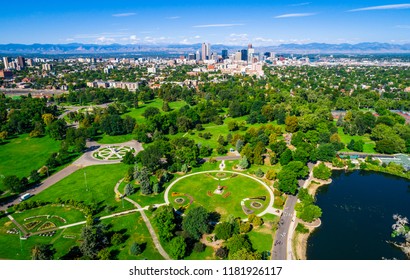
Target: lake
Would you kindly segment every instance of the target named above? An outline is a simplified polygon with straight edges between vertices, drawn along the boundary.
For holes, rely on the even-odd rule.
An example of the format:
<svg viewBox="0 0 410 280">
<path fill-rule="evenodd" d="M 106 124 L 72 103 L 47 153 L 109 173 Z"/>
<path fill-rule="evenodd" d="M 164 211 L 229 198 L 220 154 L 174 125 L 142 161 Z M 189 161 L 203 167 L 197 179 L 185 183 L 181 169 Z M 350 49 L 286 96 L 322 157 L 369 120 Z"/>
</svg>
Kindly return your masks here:
<svg viewBox="0 0 410 280">
<path fill-rule="evenodd" d="M 407 259 L 404 253 L 398 248 L 385 242 L 391 240 L 391 227 L 394 222 L 392 215 L 397 214 L 410 218 L 410 181 L 393 176 L 375 172 L 353 171 L 355 172 L 334 171 L 332 177 L 333 181 L 330 185 L 319 188 L 316 197 L 318 206 L 322 207 L 322 225 L 308 238 L 307 259 L 326 260 L 379 260 L 384 258 L 389 259 Z"/>
</svg>

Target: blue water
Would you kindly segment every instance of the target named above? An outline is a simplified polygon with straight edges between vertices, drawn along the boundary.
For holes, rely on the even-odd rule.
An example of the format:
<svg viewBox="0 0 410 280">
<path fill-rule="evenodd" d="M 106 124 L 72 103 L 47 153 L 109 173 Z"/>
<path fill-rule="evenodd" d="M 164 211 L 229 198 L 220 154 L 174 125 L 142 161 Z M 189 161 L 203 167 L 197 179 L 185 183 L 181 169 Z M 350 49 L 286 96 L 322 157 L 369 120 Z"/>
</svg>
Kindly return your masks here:
<svg viewBox="0 0 410 280">
<path fill-rule="evenodd" d="M 316 197 L 317 203 L 322 209 L 322 225 L 308 238 L 307 259 L 326 260 L 379 260 L 384 258 L 391 259 L 407 259 L 404 253 L 398 248 L 385 242 L 391 240 L 391 226 L 394 222 L 392 215 L 396 213 L 410 218 L 410 181 L 397 177 L 379 173 L 358 171 L 346 173 L 342 171 L 335 171 L 332 177 L 333 181 L 330 185 L 319 188 Z"/>
</svg>

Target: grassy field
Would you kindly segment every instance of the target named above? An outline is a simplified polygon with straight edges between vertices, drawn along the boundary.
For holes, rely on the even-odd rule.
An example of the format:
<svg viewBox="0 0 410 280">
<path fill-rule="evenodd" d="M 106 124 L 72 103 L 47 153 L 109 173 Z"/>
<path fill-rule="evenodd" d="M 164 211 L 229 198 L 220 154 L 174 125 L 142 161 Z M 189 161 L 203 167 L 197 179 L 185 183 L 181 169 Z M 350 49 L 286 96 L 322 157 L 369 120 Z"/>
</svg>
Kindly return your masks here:
<svg viewBox="0 0 410 280">
<path fill-rule="evenodd" d="M 273 240 L 273 231 L 264 226 L 260 226 L 262 227 L 252 229 L 252 231 L 248 233 L 247 234 L 252 244 L 254 249 L 259 252 L 270 251 L 271 251 Z"/>
<path fill-rule="evenodd" d="M 35 232 L 41 230 L 41 225 L 48 221 L 54 223 L 57 227 L 73 223 L 80 221 L 85 221 L 86 219 L 83 213 L 78 210 L 69 207 L 65 207 L 48 205 L 43 207 L 27 210 L 20 213 L 13 214 L 13 217 L 17 222 L 26 227 L 26 230 L 30 232 Z M 35 221 L 39 222 L 37 226 L 32 229 L 27 228 L 27 223 Z M 28 220 L 24 220 L 28 218 Z"/>
<path fill-rule="evenodd" d="M 363 152 L 366 153 L 376 153 L 374 149 L 375 147 L 375 142 L 370 139 L 368 135 L 358 136 L 360 135 L 355 136 L 351 136 L 346 134 L 343 132 L 343 128 L 339 127 L 338 128 L 338 134 L 340 135 L 342 143 L 343 143 L 347 146 L 350 142 L 352 140 L 356 141 L 361 140 L 365 143 L 363 147 Z M 343 151 L 352 151 L 347 148 L 347 147 L 342 150 Z"/>
<path fill-rule="evenodd" d="M 193 199 L 192 205 L 195 206 L 201 205 L 209 211 L 215 211 L 222 215 L 221 220 L 224 220 L 230 213 L 236 217 L 246 218 L 246 215 L 242 209 L 241 205 L 241 201 L 246 198 L 262 196 L 266 196 L 268 200 L 264 201 L 258 200 L 258 202 L 262 203 L 263 207 L 259 209 L 249 208 L 255 211 L 255 214 L 262 212 L 267 206 L 270 200 L 269 193 L 264 186 L 249 178 L 243 176 L 229 177 L 232 175 L 225 172 L 227 180 L 220 180 L 220 185 L 227 187 L 222 195 L 214 194 L 215 191 L 218 185 L 218 180 L 214 180 L 216 173 L 211 173 L 211 175 L 204 174 L 200 174 L 188 177 L 182 180 L 172 187 L 169 193 L 169 199 L 172 205 L 176 208 L 186 205 L 189 205 L 189 201 Z M 179 204 L 174 200 L 180 197 L 183 198 L 184 202 Z M 226 197 L 229 192 L 231 194 Z"/>
<path fill-rule="evenodd" d="M 135 213 L 128 215 L 119 217 L 107 220 L 104 220 L 104 223 L 108 223 L 113 226 L 109 229 L 114 232 L 120 232 L 124 234 L 127 238 L 123 244 L 116 246 L 112 246 L 110 249 L 113 259 L 128 260 L 141 260 L 145 259 L 152 260 L 159 260 L 163 259 L 156 249 L 146 226 L 139 213 Z M 136 256 L 130 254 L 130 246 L 135 242 L 145 244 L 145 249 L 140 255 Z"/>
<path fill-rule="evenodd" d="M 16 226 L 6 217 L 0 219 L 0 245 L 0 259 L 5 259 L 24 260 L 31 259 L 31 250 L 35 245 L 48 244 L 52 244 L 56 250 L 55 259 L 58 259 L 68 253 L 69 249 L 73 246 L 78 245 L 77 241 L 80 237 L 81 226 L 72 227 L 67 229 L 57 231 L 55 235 L 51 237 L 41 236 L 36 235 L 31 237 L 26 240 L 20 240 L 18 234 L 8 234 L 6 231 Z M 76 237 L 74 239 L 70 238 L 66 238 L 68 235 Z M 7 247 L 3 245 L 7 243 Z"/>
<path fill-rule="evenodd" d="M 140 105 L 139 108 L 134 108 L 132 109 L 128 112 L 123 115 L 124 116 L 130 116 L 136 119 L 137 123 L 144 123 L 146 119 L 142 115 L 148 107 L 153 107 L 158 108 L 162 113 L 163 100 L 157 98 L 152 101 Z M 175 101 L 177 102 L 172 102 L 168 103 L 171 110 L 177 110 L 186 105 L 186 101 Z"/>
<path fill-rule="evenodd" d="M 43 166 L 44 166 L 46 161 L 53 152 L 57 152 L 60 147 L 60 142 L 52 139 L 48 136 L 39 138 L 29 138 L 28 133 L 9 140 L 7 143 L 0 145 L 0 176 L 16 175 L 17 177 L 29 176 L 32 170 L 37 170 Z M 3 181 L 0 178 L 0 190 L 4 190 Z"/>
<path fill-rule="evenodd" d="M 238 131 L 229 131 L 228 127 L 228 123 L 233 120 L 239 122 L 245 122 L 247 117 L 241 117 L 237 118 L 225 118 L 223 125 L 216 125 L 212 123 L 203 125 L 204 130 L 200 131 L 193 130 L 191 133 L 180 133 L 173 135 L 169 135 L 169 138 L 172 139 L 178 137 L 185 137 L 189 138 L 193 140 L 197 143 L 201 143 L 203 145 L 211 147 L 211 148 L 216 149 L 219 145 L 217 141 L 222 134 L 226 141 L 226 137 L 229 133 L 233 135 L 236 134 L 244 135 L 247 131 L 236 130 Z M 199 136 L 199 133 L 209 133 L 212 135 L 210 139 L 206 139 Z M 265 124 L 253 124 L 252 127 L 257 129 Z M 228 143 L 226 147 L 228 151 L 231 147 L 235 149 L 235 146 Z M 269 124 L 277 125 L 276 121 L 267 123 Z M 212 156 L 216 156 L 218 155 L 215 150 L 214 150 Z M 248 124 L 246 127 L 250 127 Z M 285 125 L 279 125 L 283 127 Z"/>
<path fill-rule="evenodd" d="M 97 204 L 100 211 L 99 215 L 109 215 L 111 212 L 103 211 L 105 206 L 111 206 L 115 212 L 134 208 L 131 204 L 125 201 L 123 210 L 121 201 L 116 201 L 114 191 L 115 184 L 122 178 L 123 178 L 128 168 L 125 164 L 112 164 L 108 165 L 104 165 L 92 166 L 79 170 L 32 198 L 32 200 L 41 200 L 54 202 L 58 197 L 64 200 L 71 199 L 84 202 L 87 204 Z M 87 188 L 85 184 L 85 176 L 87 180 Z"/>
</svg>

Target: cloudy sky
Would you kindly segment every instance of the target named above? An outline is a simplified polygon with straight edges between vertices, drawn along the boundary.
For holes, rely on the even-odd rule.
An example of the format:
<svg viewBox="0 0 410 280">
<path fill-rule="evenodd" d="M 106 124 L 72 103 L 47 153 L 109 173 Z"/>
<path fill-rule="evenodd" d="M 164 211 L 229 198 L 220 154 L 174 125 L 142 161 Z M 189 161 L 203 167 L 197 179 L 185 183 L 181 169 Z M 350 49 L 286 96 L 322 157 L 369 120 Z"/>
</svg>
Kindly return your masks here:
<svg viewBox="0 0 410 280">
<path fill-rule="evenodd" d="M 157 0 L 143 1 L 135 0 L 97 1 L 93 0 L 51 1 L 29 1 L 5 1 L 1 5 L 1 17 L 0 44 L 15 43 L 87 43 L 110 44 L 114 43 L 125 44 L 153 44 L 176 43 L 186 44 L 208 42 L 213 44 L 244 45 L 251 42 L 256 46 L 286 43 L 305 43 L 314 42 L 337 43 L 380 42 L 397 43 L 410 43 L 410 2 L 369 0 L 353 1 L 294 0 L 287 1 L 275 0 L 264 1 L 260 0 L 244 1 L 219 0 L 193 1 L 161 1 Z"/>
</svg>

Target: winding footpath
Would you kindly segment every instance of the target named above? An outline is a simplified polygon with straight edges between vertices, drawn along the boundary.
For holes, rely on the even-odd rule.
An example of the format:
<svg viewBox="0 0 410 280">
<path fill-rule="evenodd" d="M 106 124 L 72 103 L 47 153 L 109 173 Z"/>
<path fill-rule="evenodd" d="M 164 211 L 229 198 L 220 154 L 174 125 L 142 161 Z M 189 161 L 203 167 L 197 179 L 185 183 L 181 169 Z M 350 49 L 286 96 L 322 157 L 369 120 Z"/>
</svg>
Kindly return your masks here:
<svg viewBox="0 0 410 280">
<path fill-rule="evenodd" d="M 141 217 L 142 217 L 148 229 L 154 244 L 159 253 L 162 255 L 165 260 L 169 260 L 171 259 L 162 246 L 155 232 L 155 231 L 150 222 L 144 211 L 145 209 L 141 207 L 138 203 L 131 199 L 127 197 L 125 197 L 118 190 L 119 186 L 123 180 L 122 178 L 115 186 L 114 191 L 116 194 L 132 204 L 139 210 L 140 210 Z"/>
</svg>

